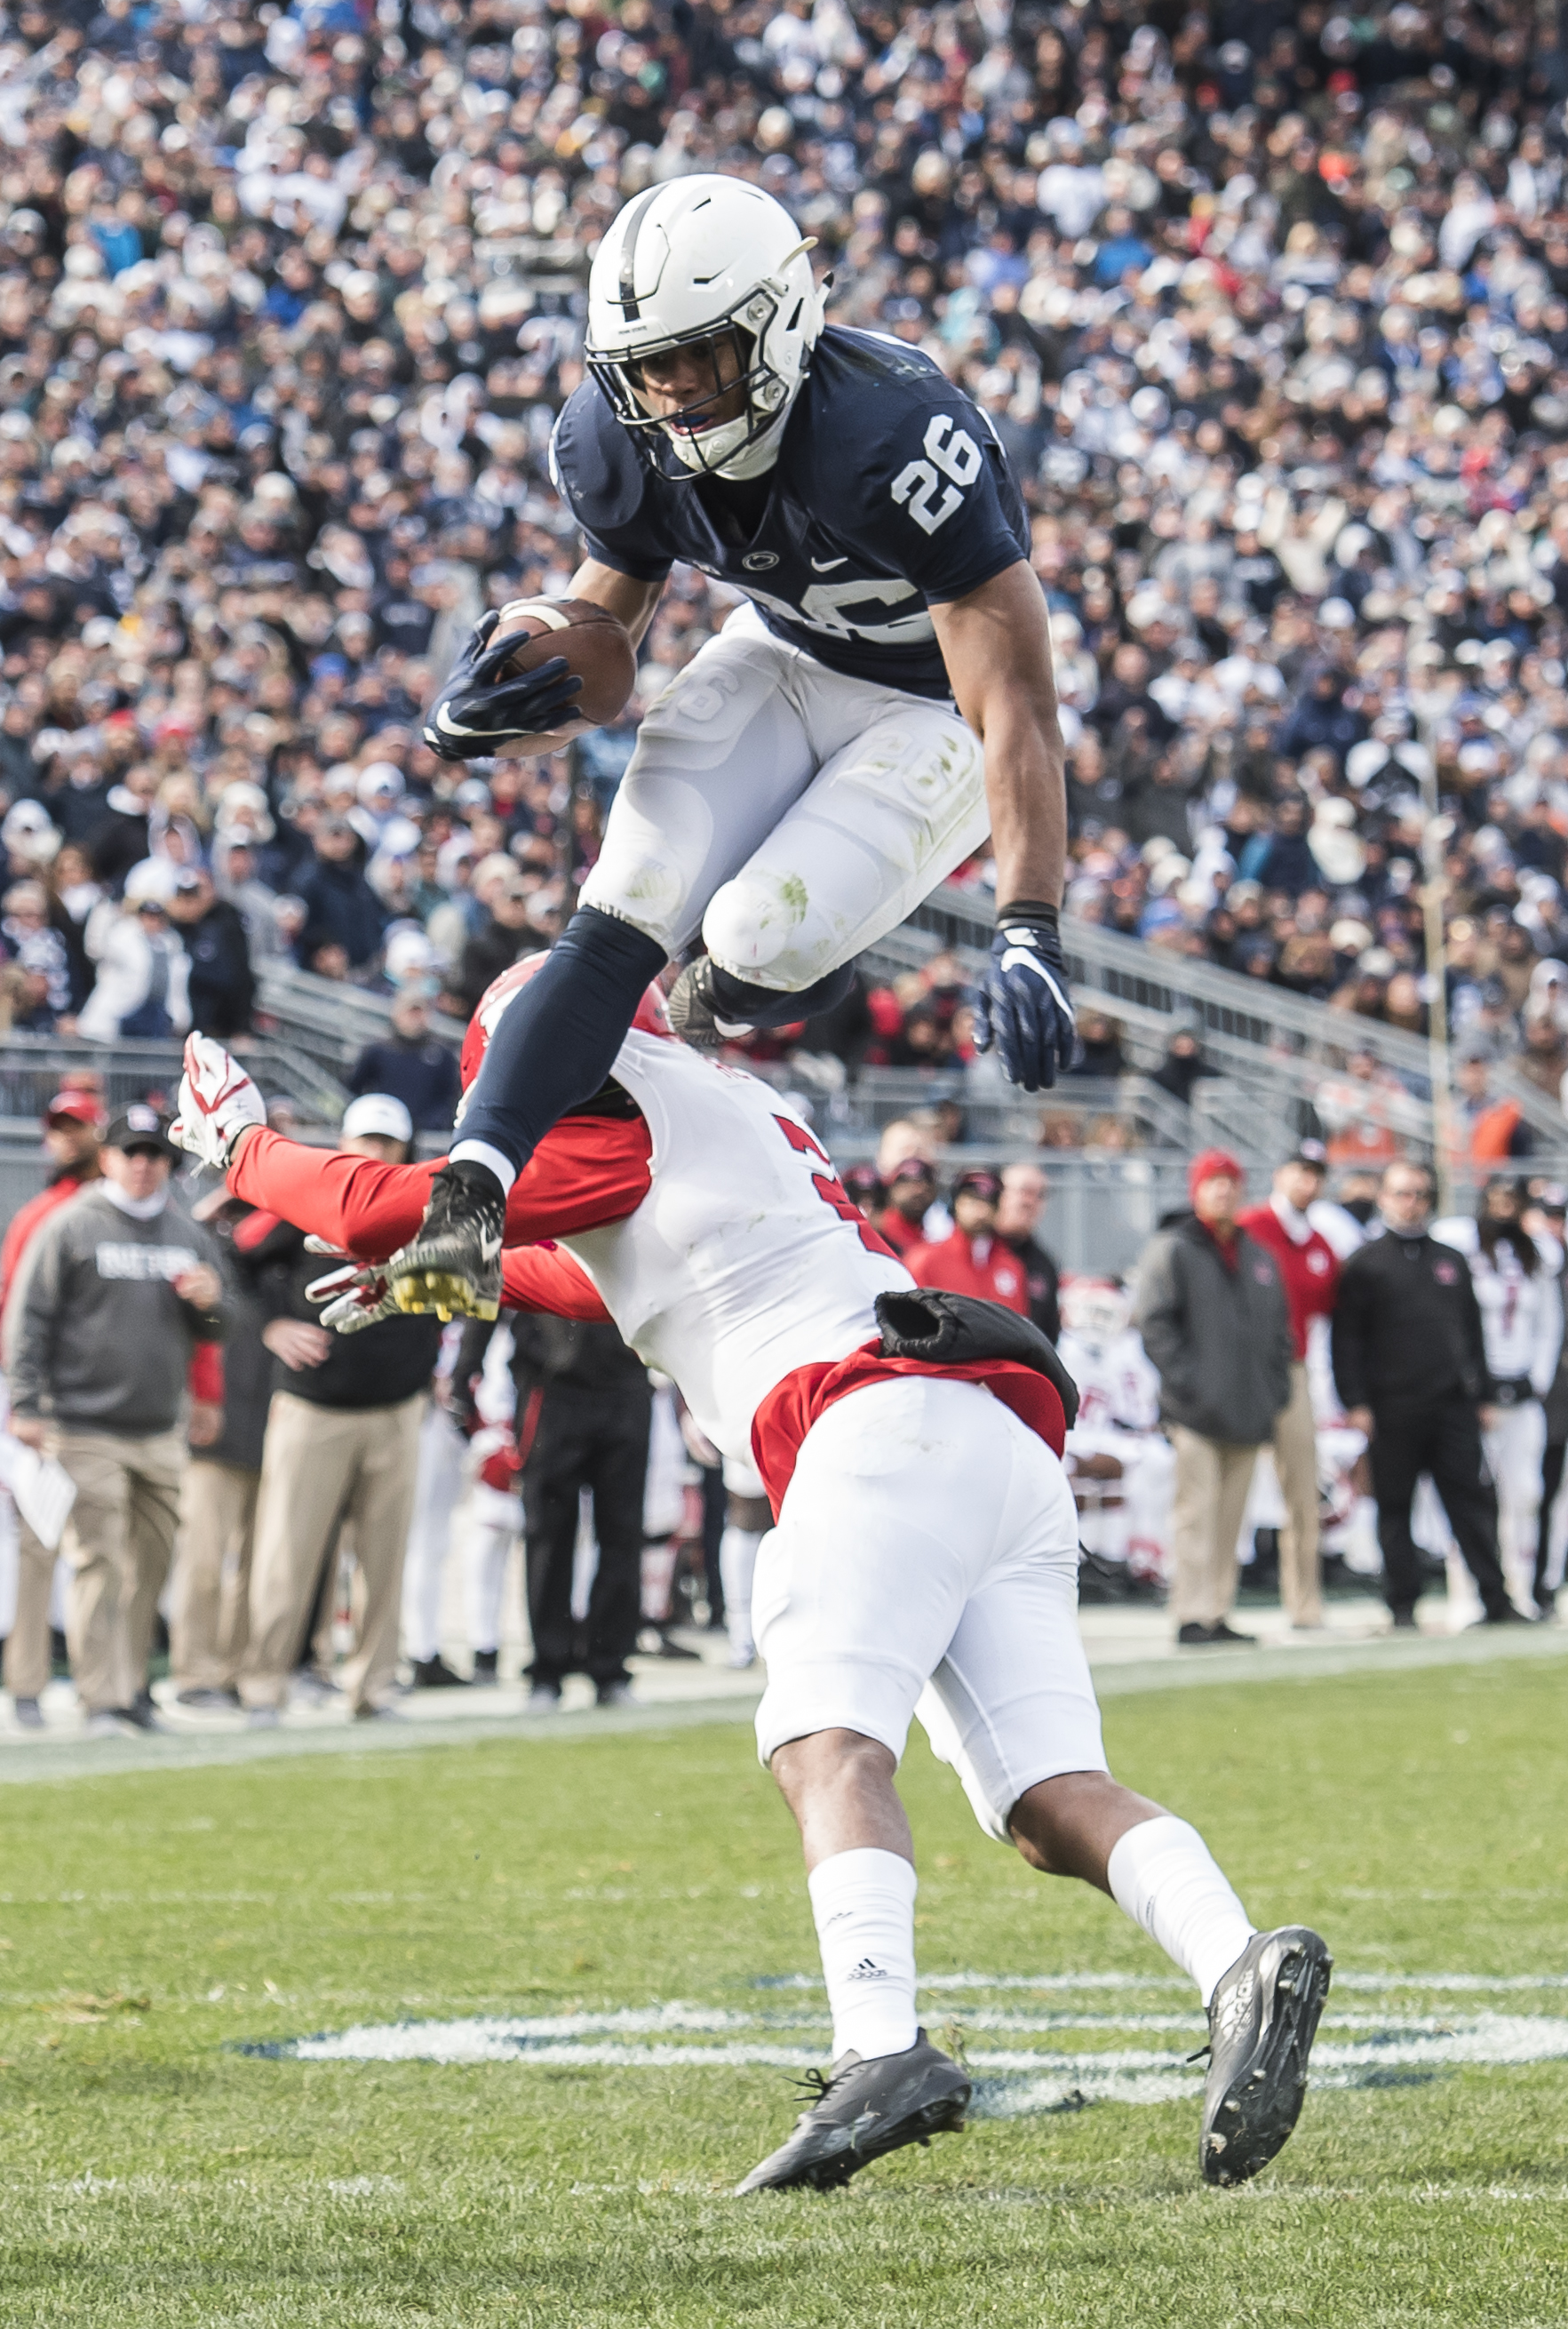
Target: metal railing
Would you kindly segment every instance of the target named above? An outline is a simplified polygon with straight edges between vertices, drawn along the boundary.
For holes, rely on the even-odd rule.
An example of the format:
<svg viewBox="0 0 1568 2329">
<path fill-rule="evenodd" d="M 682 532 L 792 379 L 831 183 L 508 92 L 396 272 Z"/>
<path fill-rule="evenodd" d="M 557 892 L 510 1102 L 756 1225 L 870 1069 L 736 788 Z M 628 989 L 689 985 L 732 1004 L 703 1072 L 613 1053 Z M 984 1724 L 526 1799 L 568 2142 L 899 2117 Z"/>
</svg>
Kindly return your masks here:
<svg viewBox="0 0 1568 2329">
<path fill-rule="evenodd" d="M 74 1038 L 13 1033 L 0 1041 L 0 1121 L 19 1120 L 34 1128 L 54 1092 L 75 1078 L 92 1077 L 111 1117 L 136 1101 L 151 1098 L 172 1107 L 182 1074 L 182 1045 L 177 1040 L 95 1042 Z M 324 1123 L 336 1123 L 349 1098 L 341 1081 L 292 1041 L 280 1036 L 237 1038 L 232 1047 L 268 1098 L 286 1095 L 308 1119 Z"/>
<path fill-rule="evenodd" d="M 390 1033 L 391 995 L 318 976 L 295 967 L 274 963 L 264 966 L 257 974 L 258 1007 L 296 1052 L 313 1060 L 336 1080 L 366 1045 L 386 1041 Z M 462 1046 L 464 1023 L 435 1014 L 432 1031 L 455 1051 Z"/>
</svg>

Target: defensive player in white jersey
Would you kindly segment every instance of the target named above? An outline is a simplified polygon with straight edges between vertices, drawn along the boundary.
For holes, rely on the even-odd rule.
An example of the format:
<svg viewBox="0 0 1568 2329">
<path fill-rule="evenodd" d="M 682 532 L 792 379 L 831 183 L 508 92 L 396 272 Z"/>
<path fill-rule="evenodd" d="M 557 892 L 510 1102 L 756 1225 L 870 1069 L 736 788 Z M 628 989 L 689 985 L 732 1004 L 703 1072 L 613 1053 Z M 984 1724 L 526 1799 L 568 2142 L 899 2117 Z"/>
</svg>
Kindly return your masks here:
<svg viewBox="0 0 1568 2329">
<path fill-rule="evenodd" d="M 848 993 L 854 960 L 991 836 L 996 860 L 998 932 L 977 1014 L 977 1045 L 996 1043 L 1006 1075 L 1029 1090 L 1050 1085 L 1076 1044 L 1057 929 L 1066 830 L 1063 758 L 1045 599 L 1029 562 L 1028 516 L 998 437 L 981 411 L 921 352 L 882 335 L 823 324 L 827 286 L 813 279 L 810 240 L 773 198 L 744 180 L 697 174 L 639 193 L 606 231 L 587 286 L 587 380 L 563 407 L 551 448 L 556 482 L 587 549 L 570 591 L 609 610 L 641 641 L 675 561 L 695 565 L 747 599 L 652 706 L 613 806 L 600 855 L 547 971 L 500 1029 L 424 1224 L 390 1268 L 400 1306 L 495 1313 L 504 1193 L 546 1130 L 607 1076 L 645 984 L 700 936 L 708 950 L 672 989 L 671 1014 L 689 1042 L 809 1017 Z M 463 759 L 530 749 L 569 712 L 577 683 L 559 656 L 517 679 L 487 616 L 427 716 L 426 738 L 439 753 Z"/>
<path fill-rule="evenodd" d="M 754 1457 L 777 1519 L 757 1552 L 753 1609 L 768 1681 L 756 1717 L 758 1746 L 800 1824 L 834 2032 L 833 2070 L 786 2142 L 741 2188 L 839 2183 L 881 2154 L 962 2123 L 970 2082 L 916 2025 L 913 1843 L 893 1780 L 915 1706 L 939 1755 L 956 1769 L 983 1828 L 1043 1872 L 1078 1877 L 1110 1892 L 1195 1980 L 1208 2008 L 1211 2055 L 1199 2146 L 1203 2175 L 1216 2183 L 1244 2180 L 1273 2155 L 1294 2126 L 1329 1968 L 1324 1942 L 1304 1926 L 1258 1933 L 1195 1830 L 1111 1778 L 1075 1616 L 1076 1519 L 1059 1457 L 1073 1388 L 1038 1331 L 1000 1306 L 920 1291 L 856 1210 L 809 1127 L 759 1080 L 700 1058 L 671 1039 L 653 988 L 600 1091 L 544 1139 L 511 1193 L 504 1294 L 512 1306 L 613 1321 L 643 1358 L 678 1381 L 703 1434 L 728 1457 Z M 332 1274 L 325 1320 L 351 1326 L 388 1309 L 382 1259 L 419 1216 L 430 1168 L 393 1168 L 298 1146 L 265 1128 L 260 1094 L 218 1045 L 192 1037 L 179 1104 L 182 1143 L 228 1176 L 230 1190 L 293 1221 L 365 1264 Z M 464 1051 L 466 1080 L 538 963 L 508 971 L 483 1002 Z"/>
<path fill-rule="evenodd" d="M 1065 1279 L 1061 1291 L 1062 1332 L 1057 1353 L 1077 1388 L 1079 1405 L 1065 1449 L 1079 1509 L 1081 1539 L 1086 1550 L 1148 1579 L 1163 1579 L 1169 1566 L 1170 1504 L 1176 1466 L 1173 1448 L 1159 1429 L 1159 1377 L 1131 1324 L 1131 1304 L 1123 1290 L 1111 1280 L 1081 1276 Z"/>
<path fill-rule="evenodd" d="M 1476 1219 L 1455 1217 L 1435 1223 L 1432 1235 L 1467 1255 L 1481 1315 L 1486 1361 L 1492 1381 L 1489 1401 L 1483 1410 L 1483 1447 L 1498 1492 L 1499 1552 L 1515 1605 L 1525 1613 L 1535 1609 L 1535 1585 L 1545 1424 L 1542 1402 L 1554 1378 L 1563 1334 L 1560 1249 L 1542 1246 L 1523 1226 L 1526 1184 L 1513 1177 L 1498 1174 L 1487 1181 Z"/>
</svg>

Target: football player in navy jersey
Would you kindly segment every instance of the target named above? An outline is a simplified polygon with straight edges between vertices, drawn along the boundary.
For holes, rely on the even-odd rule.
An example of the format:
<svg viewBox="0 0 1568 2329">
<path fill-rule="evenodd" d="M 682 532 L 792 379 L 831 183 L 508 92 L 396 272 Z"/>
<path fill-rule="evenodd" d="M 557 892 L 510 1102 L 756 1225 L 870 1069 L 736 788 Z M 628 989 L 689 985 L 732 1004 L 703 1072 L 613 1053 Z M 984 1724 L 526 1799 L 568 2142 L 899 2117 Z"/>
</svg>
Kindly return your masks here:
<svg viewBox="0 0 1568 2329">
<path fill-rule="evenodd" d="M 1064 771 L 1045 599 L 1029 564 L 1027 512 L 991 423 L 931 361 L 899 342 L 822 323 L 827 288 L 812 278 L 810 248 L 780 204 L 744 180 L 693 174 L 638 194 L 607 230 L 589 277 L 586 381 L 562 410 L 551 448 L 555 479 L 586 540 L 571 593 L 607 608 L 640 642 L 678 560 L 737 588 L 747 599 L 648 711 L 578 908 L 544 970 L 498 1027 L 420 1231 L 389 1268 L 402 1307 L 495 1315 L 505 1192 L 545 1131 L 603 1084 L 644 985 L 700 936 L 706 949 L 671 991 L 671 1019 L 689 1042 L 705 1043 L 829 1010 L 849 989 L 853 962 L 991 835 L 997 870 L 998 931 L 977 1014 L 977 1040 L 1026 1090 L 1051 1085 L 1076 1043 L 1056 925 L 1066 836 Z M 512 643 L 491 644 L 496 615 L 485 617 L 429 712 L 426 738 L 450 759 L 530 750 L 570 715 L 579 684 L 559 657 L 520 677 L 505 674 Z"/>
</svg>

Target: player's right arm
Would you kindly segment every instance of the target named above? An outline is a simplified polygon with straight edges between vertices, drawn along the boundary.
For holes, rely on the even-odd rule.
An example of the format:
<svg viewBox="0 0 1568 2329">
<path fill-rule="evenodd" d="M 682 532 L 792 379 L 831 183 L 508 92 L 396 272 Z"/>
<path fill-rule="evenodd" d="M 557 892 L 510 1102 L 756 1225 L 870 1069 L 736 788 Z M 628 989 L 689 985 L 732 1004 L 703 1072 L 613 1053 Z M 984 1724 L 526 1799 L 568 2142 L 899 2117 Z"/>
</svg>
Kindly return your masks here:
<svg viewBox="0 0 1568 2329">
<path fill-rule="evenodd" d="M 572 578 L 569 595 L 590 601 L 610 611 L 629 633 L 634 645 L 640 645 L 652 622 L 664 587 L 662 581 L 644 581 L 590 556 L 581 564 Z"/>
</svg>

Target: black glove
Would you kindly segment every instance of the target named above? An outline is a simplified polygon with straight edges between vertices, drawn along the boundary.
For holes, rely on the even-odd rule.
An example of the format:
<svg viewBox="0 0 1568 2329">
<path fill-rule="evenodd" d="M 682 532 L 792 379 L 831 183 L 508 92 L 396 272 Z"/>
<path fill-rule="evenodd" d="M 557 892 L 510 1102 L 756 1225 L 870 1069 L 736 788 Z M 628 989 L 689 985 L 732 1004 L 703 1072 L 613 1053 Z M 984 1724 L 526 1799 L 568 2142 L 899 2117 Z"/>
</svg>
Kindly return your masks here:
<svg viewBox="0 0 1568 2329">
<path fill-rule="evenodd" d="M 1036 901 L 1019 901 L 999 914 L 991 963 L 975 1004 L 975 1049 L 984 1053 L 995 1043 L 1008 1080 L 1030 1092 L 1050 1087 L 1075 1061 L 1079 1047 L 1058 931 L 1056 909 Z"/>
<path fill-rule="evenodd" d="M 570 673 L 565 657 L 553 657 L 524 674 L 502 680 L 499 674 L 522 642 L 514 632 L 494 646 L 489 644 L 500 616 L 493 610 L 482 618 L 430 708 L 423 727 L 424 740 L 443 759 L 455 761 L 496 756 L 524 738 L 550 733 L 557 724 L 573 716 L 575 699 L 581 693 L 582 678 Z"/>
</svg>

